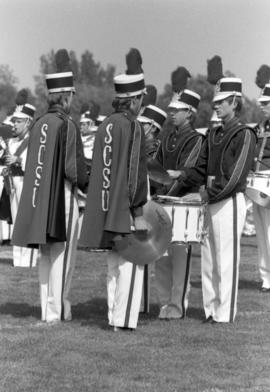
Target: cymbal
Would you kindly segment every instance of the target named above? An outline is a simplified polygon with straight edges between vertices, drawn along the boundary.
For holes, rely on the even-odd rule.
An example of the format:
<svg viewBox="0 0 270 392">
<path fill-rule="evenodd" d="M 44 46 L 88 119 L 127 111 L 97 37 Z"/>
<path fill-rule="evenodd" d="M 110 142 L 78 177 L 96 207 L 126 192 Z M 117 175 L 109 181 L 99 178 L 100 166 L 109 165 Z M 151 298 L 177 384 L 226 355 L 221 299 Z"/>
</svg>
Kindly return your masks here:
<svg viewBox="0 0 270 392">
<path fill-rule="evenodd" d="M 150 179 L 158 183 L 160 183 L 166 185 L 170 185 L 172 182 L 172 180 L 167 172 L 163 167 L 158 161 L 154 159 L 150 159 L 147 163 L 148 174 Z"/>
<path fill-rule="evenodd" d="M 170 217 L 162 206 L 153 201 L 148 201 L 143 208 L 143 215 L 147 223 L 150 225 L 151 229 L 146 232 L 137 232 L 135 231 L 115 241 L 115 247 L 117 251 L 122 257 L 131 262 L 138 265 L 143 265 L 151 263 L 155 261 L 161 257 L 167 249 L 170 243 L 172 236 L 172 227 Z"/>
</svg>

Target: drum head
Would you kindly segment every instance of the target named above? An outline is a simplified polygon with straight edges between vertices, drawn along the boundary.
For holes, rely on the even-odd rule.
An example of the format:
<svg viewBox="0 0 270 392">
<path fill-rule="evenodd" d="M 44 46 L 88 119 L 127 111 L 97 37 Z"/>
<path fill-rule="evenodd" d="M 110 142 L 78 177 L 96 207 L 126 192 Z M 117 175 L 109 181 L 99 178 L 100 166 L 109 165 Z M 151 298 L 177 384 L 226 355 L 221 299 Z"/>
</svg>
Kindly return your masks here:
<svg viewBox="0 0 270 392">
<path fill-rule="evenodd" d="M 152 201 L 148 201 L 143 208 L 143 215 L 146 221 L 152 228 L 147 233 L 137 232 L 133 232 L 130 234 L 123 237 L 115 242 L 115 247 L 118 253 L 127 260 L 138 265 L 143 265 L 151 263 L 155 261 L 161 257 L 167 249 L 170 243 L 172 236 L 172 227 L 170 217 L 162 206 Z"/>
<path fill-rule="evenodd" d="M 253 188 L 247 188 L 246 190 L 246 194 L 248 198 L 249 198 L 255 203 L 265 208 L 266 208 L 270 209 L 270 196 L 265 193 Z"/>
</svg>

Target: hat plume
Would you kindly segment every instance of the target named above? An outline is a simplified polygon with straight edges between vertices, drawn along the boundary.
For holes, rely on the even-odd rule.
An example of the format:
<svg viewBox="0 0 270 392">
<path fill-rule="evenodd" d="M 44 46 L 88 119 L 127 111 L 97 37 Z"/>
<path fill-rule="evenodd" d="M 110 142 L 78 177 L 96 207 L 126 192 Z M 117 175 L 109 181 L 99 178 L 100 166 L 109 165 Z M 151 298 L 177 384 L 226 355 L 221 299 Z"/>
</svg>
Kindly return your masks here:
<svg viewBox="0 0 270 392">
<path fill-rule="evenodd" d="M 267 83 L 270 83 L 270 68 L 268 65 L 264 64 L 262 65 L 261 65 L 257 72 L 255 82 L 258 87 L 262 89 L 264 88 Z"/>
<path fill-rule="evenodd" d="M 222 60 L 220 56 L 216 55 L 212 58 L 213 59 L 207 60 L 207 81 L 212 84 L 215 85 L 224 75 L 223 76 L 223 71 Z"/>
<path fill-rule="evenodd" d="M 185 67 L 181 66 L 180 65 L 177 69 L 172 72 L 171 77 L 172 90 L 177 93 L 178 93 L 186 88 L 188 80 L 191 76 L 189 72 Z"/>
<path fill-rule="evenodd" d="M 126 63 L 127 67 L 126 74 L 131 75 L 133 75 L 143 73 L 142 64 L 142 57 L 138 49 L 134 48 L 131 48 L 129 52 L 127 53 L 126 58 Z"/>
</svg>

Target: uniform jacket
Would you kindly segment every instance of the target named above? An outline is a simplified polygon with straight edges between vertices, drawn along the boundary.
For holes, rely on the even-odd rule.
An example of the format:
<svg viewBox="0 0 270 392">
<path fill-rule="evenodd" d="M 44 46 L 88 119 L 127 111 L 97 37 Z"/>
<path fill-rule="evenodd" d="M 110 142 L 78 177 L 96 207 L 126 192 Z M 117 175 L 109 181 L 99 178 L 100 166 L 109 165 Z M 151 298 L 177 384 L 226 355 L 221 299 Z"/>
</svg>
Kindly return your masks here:
<svg viewBox="0 0 270 392">
<path fill-rule="evenodd" d="M 116 112 L 102 122 L 98 129 L 95 140 L 93 159 L 86 206 L 79 243 L 83 246 L 95 248 L 104 248 L 111 247 L 113 237 L 117 234 L 126 234 L 130 233 L 131 224 L 130 215 L 142 215 L 142 206 L 147 202 L 147 178 L 144 133 L 138 121 L 133 121 L 128 112 Z"/>
<path fill-rule="evenodd" d="M 233 196 L 238 192 L 244 192 L 246 187 L 246 178 L 253 164 L 256 147 L 256 134 L 254 130 L 240 123 L 238 118 L 234 118 L 223 126 L 212 129 L 209 133 L 197 163 L 196 167 L 185 170 L 185 178 L 180 178 L 179 181 L 182 186 L 195 184 L 206 185 L 206 187 L 209 199 L 209 203 L 214 203 Z"/>
<path fill-rule="evenodd" d="M 179 129 L 174 129 L 166 135 L 164 137 L 161 145 L 157 153 L 156 158 L 165 170 L 181 170 L 186 167 L 191 167 L 195 165 L 200 154 L 204 137 L 195 130 L 189 124 Z M 187 193 L 198 191 L 199 187 L 195 185 L 182 187 L 181 190 L 176 188 L 174 183 L 174 186 L 164 186 L 156 190 L 156 193 L 163 194 L 169 194 L 173 196 L 182 196 Z"/>
</svg>

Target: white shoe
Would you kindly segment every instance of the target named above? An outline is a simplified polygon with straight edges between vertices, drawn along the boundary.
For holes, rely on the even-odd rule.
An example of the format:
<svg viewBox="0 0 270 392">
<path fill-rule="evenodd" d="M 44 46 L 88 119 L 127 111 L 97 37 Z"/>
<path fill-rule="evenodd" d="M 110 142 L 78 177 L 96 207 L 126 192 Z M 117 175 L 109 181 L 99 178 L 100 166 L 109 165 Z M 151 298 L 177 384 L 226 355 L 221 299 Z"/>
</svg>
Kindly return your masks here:
<svg viewBox="0 0 270 392">
<path fill-rule="evenodd" d="M 167 311 L 168 305 L 164 305 L 160 308 L 160 312 L 158 318 L 161 319 L 167 319 Z"/>
<path fill-rule="evenodd" d="M 49 326 L 53 326 L 57 325 L 61 323 L 61 320 L 57 319 L 53 319 L 55 320 L 47 321 L 47 325 Z"/>
</svg>

